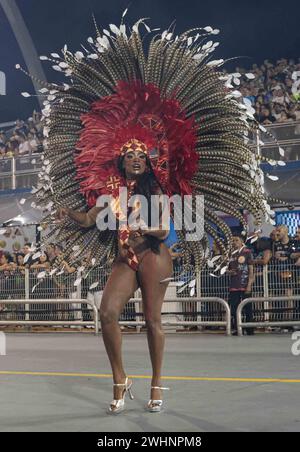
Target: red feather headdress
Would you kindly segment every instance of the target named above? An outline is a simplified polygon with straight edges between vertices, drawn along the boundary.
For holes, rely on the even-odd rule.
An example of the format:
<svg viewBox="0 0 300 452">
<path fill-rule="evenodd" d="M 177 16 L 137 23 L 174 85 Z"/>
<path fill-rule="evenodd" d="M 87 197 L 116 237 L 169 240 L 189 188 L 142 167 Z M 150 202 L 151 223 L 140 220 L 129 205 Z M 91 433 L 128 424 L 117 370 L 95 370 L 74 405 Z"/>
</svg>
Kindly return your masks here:
<svg viewBox="0 0 300 452">
<path fill-rule="evenodd" d="M 86 196 L 89 207 L 94 206 L 99 195 L 112 193 L 121 186 L 127 186 L 122 178 L 117 167 L 118 159 L 122 153 L 124 145 L 134 139 L 144 144 L 155 175 L 166 194 L 171 195 L 176 193 L 182 195 L 191 193 L 190 181 L 198 168 L 198 155 L 195 150 L 197 132 L 193 118 L 188 119 L 176 98 L 167 99 L 162 97 L 158 88 L 152 84 L 143 85 L 139 80 L 131 83 L 120 81 L 116 88 L 116 93 L 101 99 L 92 103 L 90 112 L 81 116 L 83 127 L 79 140 L 76 146 L 78 153 L 75 160 L 77 171 L 77 177 L 80 181 L 81 192 Z"/>
</svg>

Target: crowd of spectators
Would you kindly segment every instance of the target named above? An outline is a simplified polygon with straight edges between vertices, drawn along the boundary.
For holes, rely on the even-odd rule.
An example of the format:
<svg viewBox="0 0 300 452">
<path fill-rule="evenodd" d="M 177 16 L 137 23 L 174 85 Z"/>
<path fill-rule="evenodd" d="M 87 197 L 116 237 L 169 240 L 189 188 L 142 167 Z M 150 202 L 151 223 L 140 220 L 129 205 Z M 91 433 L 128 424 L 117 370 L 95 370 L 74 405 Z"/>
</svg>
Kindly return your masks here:
<svg viewBox="0 0 300 452">
<path fill-rule="evenodd" d="M 282 58 L 274 62 L 270 62 L 267 58 L 262 65 L 253 64 L 251 68 L 235 67 L 236 74 L 242 74 L 234 78 L 233 82 L 244 98 L 249 100 L 255 110 L 255 117 L 258 122 L 266 125 L 274 123 L 285 123 L 300 120 L 300 60 Z M 41 120 L 41 114 L 34 111 L 32 117 L 25 121 L 17 120 L 14 128 L 6 132 L 0 130 L 0 158 L 9 158 L 15 156 L 29 155 L 43 150 L 43 134 Z M 255 77 L 249 79 L 246 74 L 252 73 Z M 223 73 L 228 73 L 225 69 Z"/>
<path fill-rule="evenodd" d="M 30 155 L 44 151 L 43 150 L 43 127 L 41 121 L 41 114 L 35 111 L 34 111 L 32 116 L 27 121 L 17 120 L 14 128 L 7 131 L 0 131 L 0 158 L 5 159 L 15 157 Z"/>
<path fill-rule="evenodd" d="M 299 295 L 300 293 L 300 226 L 297 230 L 295 237 L 290 237 L 288 233 L 288 228 L 284 225 L 280 225 L 273 230 L 269 237 L 260 237 L 257 233 L 257 239 L 253 244 L 243 247 L 244 244 L 240 238 L 235 238 L 239 242 L 236 247 L 237 251 L 236 255 L 231 259 L 229 266 L 230 279 L 229 302 L 233 316 L 233 329 L 235 328 L 236 312 L 237 307 L 244 298 L 248 298 L 252 296 L 258 296 L 262 297 L 266 295 L 264 280 L 264 266 L 268 265 L 267 278 L 268 295 L 273 297 Z M 297 300 L 296 302 L 288 302 L 283 310 L 286 320 L 299 320 L 300 316 L 300 304 Z M 245 305 L 246 321 L 252 321 L 252 304 Z M 254 330 L 252 327 L 245 330 L 249 334 L 253 334 Z M 270 319 L 272 319 L 272 313 L 269 313 Z"/>
<path fill-rule="evenodd" d="M 63 274 L 69 274 L 76 273 L 76 268 L 73 266 L 68 264 L 63 258 L 63 247 L 58 244 L 50 243 L 44 251 L 36 252 L 33 244 L 26 242 L 22 249 L 13 252 L 9 252 L 4 250 L 0 250 L 0 280 L 1 278 L 1 274 L 5 277 L 13 274 L 17 272 L 24 275 L 25 273 L 25 269 L 35 270 L 36 274 L 43 271 L 49 273 L 56 265 L 59 261 L 59 267 L 63 268 Z"/>
<path fill-rule="evenodd" d="M 26 242 L 22 249 L 14 252 L 0 251 L 0 291 L 2 299 L 24 299 L 27 289 L 30 299 L 45 299 L 45 305 L 31 305 L 30 320 L 82 320 L 86 321 L 93 319 L 86 303 L 80 304 L 71 303 L 67 305 L 56 304 L 48 305 L 46 300 L 77 298 L 77 290 L 76 283 L 79 269 L 64 259 L 62 245 L 50 243 L 44 251 L 37 252 L 33 244 Z M 109 274 L 101 268 L 101 278 L 98 266 L 93 266 L 91 260 L 87 254 L 81 262 L 82 273 L 81 284 L 81 298 L 85 299 L 96 291 L 102 290 Z M 7 318 L 17 318 L 24 321 L 24 306 L 20 308 L 0 303 L 0 319 L 2 314 Z M 94 291 L 91 285 L 98 281 Z M 26 269 L 29 271 L 27 280 L 25 275 Z M 98 301 L 95 297 L 94 302 Z"/>
<path fill-rule="evenodd" d="M 265 297 L 267 287 L 269 296 L 274 297 L 300 295 L 300 226 L 294 237 L 289 236 L 288 229 L 285 225 L 278 225 L 271 233 L 269 237 L 260 237 L 260 233 L 253 233 L 250 241 L 245 242 L 241 236 L 233 236 L 233 247 L 234 251 L 230 259 L 227 271 L 218 279 L 204 272 L 200 286 L 204 289 L 202 295 L 208 297 L 216 297 L 227 298 L 231 308 L 232 318 L 232 330 L 236 333 L 236 314 L 238 306 L 244 298 Z M 286 306 L 281 308 L 281 317 L 287 320 L 300 320 L 300 301 L 287 302 Z M 252 307 L 249 303 L 245 308 L 246 321 L 252 321 Z M 212 251 L 212 257 L 221 254 L 216 244 Z M 253 334 L 253 328 L 246 328 L 247 334 Z M 224 296 L 224 287 L 228 287 L 228 296 Z M 278 310 L 273 320 L 278 320 Z M 269 313 L 270 321 L 273 314 Z M 262 311 L 262 322 L 263 320 L 263 308 Z"/>
<path fill-rule="evenodd" d="M 284 286 L 292 290 L 292 285 L 287 285 L 287 281 L 291 281 L 292 277 L 291 273 L 291 269 L 296 268 L 300 270 L 300 227 L 298 227 L 295 237 L 290 237 L 288 233 L 288 228 L 284 225 L 278 225 L 272 232 L 269 237 L 260 237 L 258 233 L 253 233 L 251 241 L 243 242 L 243 238 L 235 235 L 233 239 L 234 252 L 229 265 L 227 273 L 232 275 L 236 273 L 238 265 L 247 261 L 249 265 L 254 267 L 253 277 L 250 282 L 247 275 L 240 275 L 242 280 L 237 283 L 243 285 L 240 287 L 231 286 L 236 289 L 245 289 L 250 293 L 255 282 L 255 276 L 260 276 L 262 268 L 265 264 L 275 268 L 278 274 L 269 276 L 270 283 L 273 278 L 278 282 L 284 280 Z M 77 269 L 75 265 L 71 262 L 68 263 L 64 258 L 62 245 L 50 243 L 44 251 L 37 253 L 32 244 L 26 243 L 22 249 L 11 252 L 4 250 L 0 250 L 0 275 L 9 272 L 18 270 L 23 273 L 27 267 L 27 269 L 50 272 L 55 267 L 63 268 L 63 272 L 66 274 L 76 273 Z M 181 254 L 176 243 L 169 248 L 173 260 L 175 271 L 180 268 Z M 79 265 L 87 268 L 90 264 L 90 260 L 87 255 Z M 210 255 L 213 257 L 220 254 L 218 247 L 214 245 Z M 246 258 L 238 259 L 246 253 Z M 300 289 L 300 281 L 296 282 Z M 252 239 L 257 236 L 257 240 Z"/>
<path fill-rule="evenodd" d="M 298 227 L 295 237 L 289 235 L 287 226 L 283 225 L 279 225 L 273 229 L 269 237 L 261 237 L 259 232 L 251 234 L 252 238 L 245 243 L 242 237 L 236 235 L 233 239 L 233 246 L 236 251 L 232 255 L 226 275 L 232 276 L 229 287 L 234 290 L 242 290 L 248 293 L 255 292 L 256 296 L 264 296 L 263 289 L 263 270 L 264 266 L 268 265 L 268 286 L 270 295 L 274 296 L 285 295 L 291 295 L 300 293 L 300 226 Z M 220 254 L 218 247 L 214 245 L 212 252 L 212 257 Z"/>
<path fill-rule="evenodd" d="M 235 80 L 240 84 L 237 87 L 242 94 L 244 98 L 249 99 L 255 111 L 255 117 L 258 122 L 266 125 L 274 123 L 282 123 L 295 121 L 300 119 L 300 60 L 281 58 L 274 63 L 266 59 L 262 65 L 253 64 L 251 68 L 245 69 L 241 67 L 236 67 L 236 73 L 243 75 Z M 249 72 L 253 74 L 254 78 L 250 79 L 246 76 Z"/>
<path fill-rule="evenodd" d="M 264 284 L 264 266 L 268 265 L 268 292 L 270 296 L 288 296 L 300 294 L 300 225 L 294 237 L 289 237 L 287 226 L 281 225 L 273 229 L 269 237 L 260 237 L 258 233 L 254 233 L 256 240 L 249 240 L 245 243 L 242 237 L 237 235 L 233 237 L 233 252 L 226 271 L 220 273 L 218 277 L 212 275 L 209 263 L 201 275 L 201 295 L 205 297 L 217 297 L 227 299 L 231 308 L 232 316 L 232 330 L 236 333 L 235 315 L 239 304 L 243 299 L 253 296 L 265 297 Z M 54 243 L 49 244 L 43 252 L 36 252 L 32 244 L 26 243 L 21 250 L 11 252 L 0 250 L 0 289 L 2 299 L 17 298 L 25 298 L 25 268 L 30 270 L 29 284 L 30 298 L 54 299 L 75 298 L 79 276 L 78 269 L 73 263 L 65 260 L 62 246 Z M 103 289 L 110 272 L 109 266 L 105 269 L 94 266 L 87 254 L 80 264 L 86 275 L 80 279 L 81 291 L 81 298 L 86 298 L 89 292 L 93 293 Z M 174 270 L 175 280 L 180 272 L 179 281 L 186 281 L 186 289 L 179 288 L 177 297 L 191 296 L 190 282 L 195 276 L 192 270 L 182 273 L 181 254 L 177 243 L 169 248 L 174 264 Z M 72 306 L 72 312 L 61 308 L 59 312 L 53 311 L 51 315 L 70 319 L 77 315 L 87 320 L 91 318 L 86 307 Z M 287 320 L 300 319 L 300 302 L 289 303 L 283 310 Z M 196 309 L 196 303 L 191 301 L 185 304 L 185 320 L 193 320 Z M 250 304 L 245 310 L 246 320 L 252 321 L 252 309 Z M 211 253 L 211 258 L 221 254 L 215 244 Z M 254 334 L 254 328 L 247 328 L 247 334 Z M 0 306 L 0 312 L 6 309 L 4 305 Z M 207 306 L 207 316 L 211 314 Z M 52 273 L 55 267 L 57 272 Z"/>
</svg>

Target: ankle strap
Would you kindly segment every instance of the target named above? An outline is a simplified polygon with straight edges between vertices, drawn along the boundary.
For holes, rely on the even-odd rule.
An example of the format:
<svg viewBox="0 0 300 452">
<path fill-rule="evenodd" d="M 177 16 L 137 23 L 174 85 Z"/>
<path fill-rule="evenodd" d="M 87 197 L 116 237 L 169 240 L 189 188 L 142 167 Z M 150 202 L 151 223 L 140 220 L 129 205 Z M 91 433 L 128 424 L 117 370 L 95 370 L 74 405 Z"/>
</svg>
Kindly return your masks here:
<svg viewBox="0 0 300 452">
<path fill-rule="evenodd" d="M 127 376 L 124 384 L 113 384 L 113 386 L 126 386 L 128 381 L 128 377 Z"/>
<path fill-rule="evenodd" d="M 151 386 L 151 389 L 155 389 L 166 390 L 170 390 L 170 388 L 164 387 L 155 386 Z"/>
</svg>

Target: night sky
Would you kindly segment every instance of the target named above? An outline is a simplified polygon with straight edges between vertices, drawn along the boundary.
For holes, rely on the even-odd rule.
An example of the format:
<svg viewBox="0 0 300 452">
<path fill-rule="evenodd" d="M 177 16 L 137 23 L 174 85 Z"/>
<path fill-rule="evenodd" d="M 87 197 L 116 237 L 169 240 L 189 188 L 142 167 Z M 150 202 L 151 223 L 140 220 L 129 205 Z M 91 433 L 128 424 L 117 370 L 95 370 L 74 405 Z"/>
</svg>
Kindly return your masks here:
<svg viewBox="0 0 300 452">
<path fill-rule="evenodd" d="M 238 66 L 249 68 L 254 63 L 262 63 L 265 58 L 274 61 L 283 57 L 292 58 L 300 58 L 300 33 L 299 29 L 300 1 L 278 1 L 250 0 L 246 1 L 230 0 L 171 0 L 132 0 L 125 22 L 130 25 L 140 17 L 149 17 L 152 28 L 166 28 L 176 19 L 177 31 L 181 32 L 188 28 L 210 25 L 221 30 L 220 34 L 213 37 L 215 42 L 221 43 L 213 55 L 213 59 L 239 57 L 233 64 L 226 67 L 231 70 Z M 129 4 L 129 0 L 16 0 L 18 4 L 34 42 L 39 55 L 44 55 L 61 49 L 65 43 L 72 50 L 80 50 L 80 43 L 84 44 L 89 36 L 95 34 L 91 17 L 93 12 L 100 27 L 107 28 L 109 23 L 119 24 L 122 12 Z M 34 99 L 26 99 L 19 95 L 23 91 L 34 92 L 31 82 L 25 75 L 15 69 L 15 64 L 19 63 L 24 67 L 22 56 L 4 13 L 0 6 L 0 70 L 5 72 L 7 80 L 7 96 L 0 96 L 0 122 L 29 117 L 35 105 Z M 49 81 L 57 81 L 57 73 L 47 70 L 48 64 L 43 64 Z"/>
</svg>

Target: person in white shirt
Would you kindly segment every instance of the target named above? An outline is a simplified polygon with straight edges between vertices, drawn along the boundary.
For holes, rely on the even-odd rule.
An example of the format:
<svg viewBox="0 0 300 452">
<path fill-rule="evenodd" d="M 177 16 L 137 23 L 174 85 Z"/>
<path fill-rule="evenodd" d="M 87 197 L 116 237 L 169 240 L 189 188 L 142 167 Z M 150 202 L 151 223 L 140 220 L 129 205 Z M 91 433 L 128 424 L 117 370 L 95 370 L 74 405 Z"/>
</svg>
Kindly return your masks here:
<svg viewBox="0 0 300 452">
<path fill-rule="evenodd" d="M 30 146 L 29 141 L 28 141 L 23 138 L 21 138 L 19 145 L 19 155 L 25 155 L 30 153 Z"/>
<path fill-rule="evenodd" d="M 28 141 L 31 152 L 32 153 L 38 152 L 37 151 L 38 144 L 36 139 L 34 135 L 30 133 L 28 135 Z"/>
</svg>

